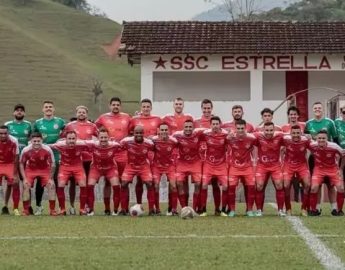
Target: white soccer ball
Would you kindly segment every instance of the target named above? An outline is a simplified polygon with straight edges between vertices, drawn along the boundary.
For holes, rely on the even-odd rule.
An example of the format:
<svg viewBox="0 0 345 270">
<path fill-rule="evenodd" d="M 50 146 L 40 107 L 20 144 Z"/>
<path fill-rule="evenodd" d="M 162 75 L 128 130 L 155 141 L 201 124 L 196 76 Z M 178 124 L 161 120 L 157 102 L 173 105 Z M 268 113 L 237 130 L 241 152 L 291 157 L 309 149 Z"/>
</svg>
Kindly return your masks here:
<svg viewBox="0 0 345 270">
<path fill-rule="evenodd" d="M 132 217 L 142 216 L 144 213 L 144 209 L 142 205 L 140 204 L 136 204 L 131 207 L 130 206 L 129 212 Z"/>
<path fill-rule="evenodd" d="M 195 217 L 196 215 L 197 217 L 197 215 L 193 208 L 189 206 L 188 206 L 181 208 L 180 217 L 183 219 L 191 219 Z"/>
</svg>

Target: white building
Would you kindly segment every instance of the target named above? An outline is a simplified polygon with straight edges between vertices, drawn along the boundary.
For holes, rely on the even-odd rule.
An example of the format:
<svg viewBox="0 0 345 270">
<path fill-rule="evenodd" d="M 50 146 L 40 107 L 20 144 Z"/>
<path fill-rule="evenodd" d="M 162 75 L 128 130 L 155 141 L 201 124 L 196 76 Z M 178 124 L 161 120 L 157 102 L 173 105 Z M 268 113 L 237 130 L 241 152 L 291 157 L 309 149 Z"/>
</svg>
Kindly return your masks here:
<svg viewBox="0 0 345 270">
<path fill-rule="evenodd" d="M 260 122 L 260 110 L 266 107 L 276 110 L 274 118 L 275 123 L 282 124 L 286 122 L 286 110 L 289 102 L 284 102 L 289 95 L 296 93 L 294 99 L 301 112 L 302 121 L 311 116 L 311 107 L 314 101 L 322 101 L 327 106 L 328 101 L 338 95 L 345 95 L 345 23 L 312 23 L 266 22 L 235 23 L 225 22 L 124 22 L 119 54 L 127 55 L 129 64 L 141 64 L 141 97 L 153 100 L 153 109 L 156 114 L 163 115 L 172 111 L 172 101 L 179 96 L 185 99 L 185 111 L 197 117 L 200 116 L 200 101 L 206 97 L 214 101 L 214 113 L 227 122 L 231 117 L 231 107 L 236 104 L 240 104 L 244 107 L 246 120 L 256 125 Z M 307 88 L 308 91 L 298 92 Z"/>
</svg>

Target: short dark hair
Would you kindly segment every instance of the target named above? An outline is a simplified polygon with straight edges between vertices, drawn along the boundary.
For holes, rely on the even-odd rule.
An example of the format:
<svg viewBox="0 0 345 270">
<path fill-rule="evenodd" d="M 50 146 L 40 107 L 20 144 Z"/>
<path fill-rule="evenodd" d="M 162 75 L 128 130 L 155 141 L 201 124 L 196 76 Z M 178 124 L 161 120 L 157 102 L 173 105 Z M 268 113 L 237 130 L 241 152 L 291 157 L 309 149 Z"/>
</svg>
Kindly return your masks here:
<svg viewBox="0 0 345 270">
<path fill-rule="evenodd" d="M 14 107 L 14 111 L 18 110 L 16 109 L 22 109 L 25 113 L 25 106 L 22 104 L 16 104 Z"/>
<path fill-rule="evenodd" d="M 8 130 L 9 129 L 8 126 L 4 125 L 2 125 L 1 124 L 0 129 L 4 129 Z"/>
<path fill-rule="evenodd" d="M 241 109 L 243 112 L 243 107 L 240 105 L 235 105 L 232 107 L 232 111 L 236 109 Z"/>
<path fill-rule="evenodd" d="M 33 132 L 35 133 L 32 133 L 30 137 L 31 139 L 34 138 L 39 138 L 43 139 L 43 138 L 42 134 L 38 132 Z"/>
<path fill-rule="evenodd" d="M 287 114 L 288 116 L 291 111 L 295 111 L 299 116 L 300 114 L 300 109 L 299 111 L 298 107 L 294 106 L 290 106 L 287 111 Z"/>
<path fill-rule="evenodd" d="M 270 113 L 272 116 L 274 113 L 274 111 L 269 108 L 264 108 L 260 113 L 262 117 L 264 113 Z"/>
<path fill-rule="evenodd" d="M 167 125 L 169 129 L 169 126 L 167 122 L 161 122 L 158 127 L 161 127 L 163 125 Z"/>
<path fill-rule="evenodd" d="M 70 130 L 66 132 L 66 138 L 68 134 L 72 134 L 77 135 L 76 131 L 72 130 Z"/>
<path fill-rule="evenodd" d="M 268 122 L 264 123 L 264 126 L 269 126 L 273 125 L 274 127 L 274 123 L 272 122 Z"/>
<path fill-rule="evenodd" d="M 183 101 L 185 100 L 181 97 L 177 97 L 173 100 L 176 101 Z"/>
<path fill-rule="evenodd" d="M 102 126 L 101 128 L 100 126 L 99 133 L 104 132 L 108 133 L 108 130 L 106 128 Z"/>
<path fill-rule="evenodd" d="M 220 117 L 216 116 L 212 116 L 210 119 L 210 123 L 213 121 L 219 121 L 220 124 L 221 122 L 221 121 Z"/>
<path fill-rule="evenodd" d="M 50 100 L 46 100 L 42 102 L 44 103 L 42 104 L 50 104 L 54 105 L 54 102 Z"/>
<path fill-rule="evenodd" d="M 212 109 L 213 108 L 213 104 L 211 100 L 209 99 L 203 99 L 201 103 L 201 107 L 205 104 L 211 104 Z"/>
<path fill-rule="evenodd" d="M 246 125 L 246 121 L 244 119 L 240 119 L 235 121 L 235 125 Z"/>
<path fill-rule="evenodd" d="M 317 134 L 317 135 L 320 134 L 326 134 L 328 137 L 328 133 L 326 129 L 322 129 L 318 131 Z"/>
<path fill-rule="evenodd" d="M 314 102 L 312 106 L 313 106 L 318 104 L 323 105 L 321 101 L 317 101 L 315 102 Z"/>
<path fill-rule="evenodd" d="M 119 102 L 121 104 L 122 103 L 120 98 L 118 97 L 112 97 L 109 102 L 110 105 L 112 102 Z"/>
<path fill-rule="evenodd" d="M 143 99 L 142 99 L 140 103 L 142 104 L 143 103 L 150 103 L 151 107 L 152 105 L 152 101 L 150 99 L 146 98 L 145 98 Z"/>
<path fill-rule="evenodd" d="M 187 119 L 187 121 L 186 119 L 184 123 L 190 123 L 194 124 L 194 123 L 191 119 Z"/>
<path fill-rule="evenodd" d="M 294 129 L 300 129 L 302 128 L 298 125 L 293 125 L 292 127 L 291 125 L 291 130 Z"/>
</svg>

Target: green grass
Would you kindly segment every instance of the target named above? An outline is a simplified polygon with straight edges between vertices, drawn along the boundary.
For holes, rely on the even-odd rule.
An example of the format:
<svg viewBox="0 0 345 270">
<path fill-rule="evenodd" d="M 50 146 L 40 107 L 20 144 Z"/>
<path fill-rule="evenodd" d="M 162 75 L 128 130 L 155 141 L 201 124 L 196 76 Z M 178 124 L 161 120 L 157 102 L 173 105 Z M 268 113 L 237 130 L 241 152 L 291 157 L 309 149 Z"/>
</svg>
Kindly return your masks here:
<svg viewBox="0 0 345 270">
<path fill-rule="evenodd" d="M 13 105 L 19 102 L 24 103 L 27 107 L 27 119 L 33 120 L 41 116 L 41 105 L 43 100 L 50 99 L 56 103 L 57 114 L 68 119 L 73 115 L 75 106 L 82 104 L 87 105 L 90 109 L 91 118 L 97 117 L 99 113 L 107 111 L 107 103 L 110 96 L 119 95 L 125 101 L 136 102 L 139 98 L 139 67 L 129 67 L 125 59 L 109 59 L 102 49 L 102 45 L 110 43 L 121 30 L 121 26 L 116 23 L 104 18 L 90 16 L 79 11 L 74 10 L 48 0 L 34 0 L 26 6 L 17 5 L 14 0 L 0 0 L 0 91 L 1 95 L 0 108 L 0 122 L 7 120 L 11 117 Z M 92 90 L 94 78 L 102 81 L 104 93 L 100 104 L 94 104 Z M 136 103 L 124 103 L 124 109 L 130 112 L 135 111 Z"/>
</svg>

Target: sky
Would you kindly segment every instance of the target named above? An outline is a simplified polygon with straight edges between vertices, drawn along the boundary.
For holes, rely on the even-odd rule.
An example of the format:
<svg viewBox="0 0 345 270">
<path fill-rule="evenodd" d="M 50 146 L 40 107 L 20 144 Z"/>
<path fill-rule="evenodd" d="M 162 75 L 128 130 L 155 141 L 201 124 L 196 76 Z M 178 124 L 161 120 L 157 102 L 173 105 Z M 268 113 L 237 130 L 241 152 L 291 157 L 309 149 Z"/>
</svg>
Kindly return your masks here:
<svg viewBox="0 0 345 270">
<path fill-rule="evenodd" d="M 111 19 L 122 24 L 122 21 L 147 20 L 188 20 L 200 13 L 214 7 L 216 2 L 217 3 L 221 2 L 221 0 L 215 0 L 211 3 L 204 0 L 87 0 L 89 4 L 97 7 L 107 15 Z"/>
</svg>

